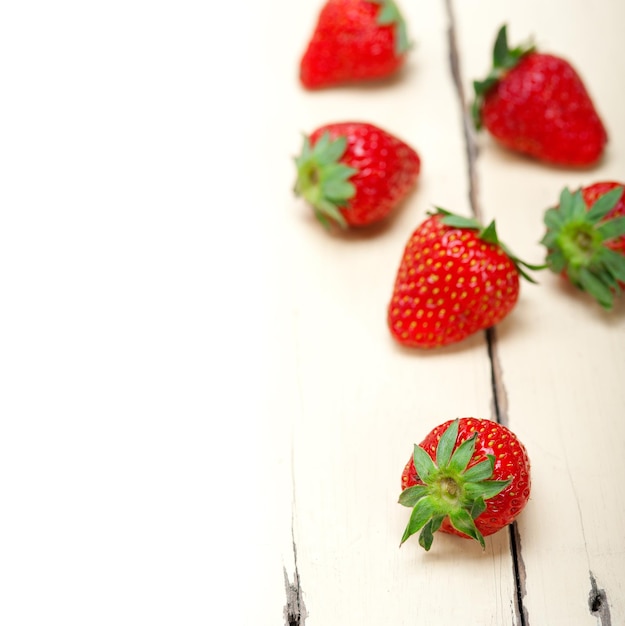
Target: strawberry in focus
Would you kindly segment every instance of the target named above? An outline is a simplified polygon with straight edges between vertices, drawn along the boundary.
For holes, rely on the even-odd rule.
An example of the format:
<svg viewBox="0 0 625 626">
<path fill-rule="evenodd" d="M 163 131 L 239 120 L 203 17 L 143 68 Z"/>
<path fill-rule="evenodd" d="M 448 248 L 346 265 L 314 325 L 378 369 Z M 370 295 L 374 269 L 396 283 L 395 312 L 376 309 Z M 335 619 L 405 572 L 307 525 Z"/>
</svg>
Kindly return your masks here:
<svg viewBox="0 0 625 626">
<path fill-rule="evenodd" d="M 430 549 L 434 534 L 437 530 L 478 541 L 484 548 L 484 537 L 493 534 L 513 522 L 527 504 L 531 489 L 530 463 L 525 447 L 510 430 L 496 422 L 474 418 L 461 418 L 445 422 L 432 430 L 419 446 L 415 445 L 413 455 L 403 470 L 399 503 L 412 509 L 411 516 L 402 538 L 402 544 L 412 535 L 420 531 L 419 543 L 426 550 Z"/>
<path fill-rule="evenodd" d="M 300 80 L 307 89 L 319 89 L 347 83 L 385 78 L 395 73 L 403 64 L 409 46 L 405 22 L 394 0 L 328 0 L 321 9 L 312 37 L 300 62 Z"/>
<path fill-rule="evenodd" d="M 387 320 L 392 336 L 403 346 L 430 349 L 461 341 L 479 331 L 495 325 L 504 319 L 513 309 L 519 296 L 519 275 L 534 283 L 522 268 L 542 269 L 521 261 L 510 253 L 498 238 L 494 222 L 484 229 L 476 220 L 452 214 L 439 208 L 437 213 L 430 215 L 412 234 L 405 248 L 397 274 L 388 310 Z"/>
<path fill-rule="evenodd" d="M 604 308 L 610 310 L 613 306 L 615 296 L 620 294 L 625 286 L 625 187 L 622 183 L 606 181 L 593 183 L 572 193 L 567 189 L 562 190 L 558 206 L 545 211 L 544 220 L 547 231 L 541 242 L 548 250 L 546 261 L 551 270 L 566 277 L 577 288 L 587 292 Z"/>
<path fill-rule="evenodd" d="M 294 191 L 311 205 L 317 218 L 326 226 L 334 223 L 344 228 L 366 226 L 382 220 L 406 197 L 415 184 L 420 171 L 420 159 L 415 150 L 403 141 L 384 130 L 369 123 L 355 122 L 345 122 L 324 125 L 305 138 L 301 154 L 296 158 L 297 176 Z"/>
<path fill-rule="evenodd" d="M 483 125 L 497 141 L 507 148 L 558 166 L 582 167 L 593 165 L 601 158 L 607 139 L 607 133 L 583 82 L 569 62 L 557 56 L 537 52 L 532 45 L 524 44 L 512 49 L 508 47 L 506 27 L 502 26 L 498 34 L 493 51 L 493 67 L 485 80 L 473 82 L 476 96 L 473 107 L 474 120 L 478 130 Z"/>
</svg>

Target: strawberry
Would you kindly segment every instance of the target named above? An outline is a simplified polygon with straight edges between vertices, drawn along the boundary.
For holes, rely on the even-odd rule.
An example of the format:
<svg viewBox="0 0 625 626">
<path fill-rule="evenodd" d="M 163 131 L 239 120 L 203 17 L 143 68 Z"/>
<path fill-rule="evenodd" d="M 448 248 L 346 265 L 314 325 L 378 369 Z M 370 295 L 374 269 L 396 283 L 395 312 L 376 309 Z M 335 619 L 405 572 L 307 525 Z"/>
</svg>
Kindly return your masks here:
<svg viewBox="0 0 625 626">
<path fill-rule="evenodd" d="M 546 211 L 544 218 L 547 231 L 541 242 L 548 250 L 546 261 L 551 270 L 568 278 L 574 286 L 589 293 L 604 309 L 612 309 L 614 296 L 620 294 L 625 285 L 625 196 L 623 183 L 609 181 L 593 183 L 572 193 L 565 188 L 560 195 L 559 205 Z"/>
<path fill-rule="evenodd" d="M 345 122 L 324 125 L 305 138 L 301 154 L 296 158 L 297 174 L 294 192 L 308 201 L 312 206 L 316 216 L 326 226 L 334 222 L 343 228 L 365 226 L 384 219 L 407 195 L 415 183 L 420 170 L 420 159 L 415 150 L 401 140 L 384 130 L 368 123 L 354 122 Z"/>
<path fill-rule="evenodd" d="M 509 429 L 496 422 L 474 418 L 460 418 L 448 421 L 434 428 L 419 446 L 415 445 L 413 455 L 403 470 L 399 503 L 413 509 L 401 541 L 402 545 L 411 535 L 421 530 L 418 543 L 428 551 L 433 543 L 433 532 L 439 531 L 477 540 L 484 547 L 484 537 L 493 534 L 514 521 L 528 501 L 531 487 L 530 464 L 525 447 Z"/>
<path fill-rule="evenodd" d="M 505 25 L 499 31 L 494 48 L 492 69 L 485 80 L 473 82 L 476 98 L 472 109 L 477 129 L 483 124 L 493 137 L 507 148 L 549 163 L 564 166 L 590 166 L 600 159 L 607 141 L 607 133 L 582 80 L 568 61 L 556 56 L 537 52 L 532 45 L 524 44 L 511 50 L 508 46 L 506 30 Z"/>
<path fill-rule="evenodd" d="M 439 208 L 437 213 L 432 214 L 413 232 L 405 248 L 397 274 L 392 296 L 388 309 L 388 324 L 393 337 L 404 346 L 423 348 L 434 348 L 461 341 L 476 332 L 493 326 L 505 318 L 514 307 L 519 295 L 519 274 L 534 283 L 521 266 L 536 270 L 542 267 L 530 265 L 513 256 L 499 240 L 494 222 L 484 229 L 476 220 L 452 214 Z"/>
<path fill-rule="evenodd" d="M 409 46 L 405 22 L 394 0 L 328 0 L 321 9 L 315 29 L 300 63 L 300 80 L 307 89 L 325 88 L 346 83 L 379 79 L 393 75 L 403 64 Z"/>
</svg>

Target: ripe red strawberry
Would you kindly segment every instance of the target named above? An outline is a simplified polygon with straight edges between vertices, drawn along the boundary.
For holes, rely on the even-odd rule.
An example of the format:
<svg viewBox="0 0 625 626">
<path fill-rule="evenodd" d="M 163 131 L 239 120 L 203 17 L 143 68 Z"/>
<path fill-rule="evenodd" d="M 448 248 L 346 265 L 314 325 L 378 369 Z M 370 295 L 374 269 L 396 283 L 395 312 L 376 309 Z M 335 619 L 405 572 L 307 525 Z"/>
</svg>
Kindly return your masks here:
<svg viewBox="0 0 625 626">
<path fill-rule="evenodd" d="M 582 80 L 568 61 L 553 55 L 537 53 L 532 45 L 522 45 L 510 50 L 507 41 L 506 27 L 504 25 L 498 33 L 493 54 L 494 66 L 485 81 L 474 81 L 476 98 L 473 110 L 476 127 L 484 125 L 494 138 L 507 148 L 553 164 L 564 166 L 588 166 L 597 162 L 602 155 L 607 139 L 607 133 Z"/>
<path fill-rule="evenodd" d="M 559 205 L 546 211 L 544 218 L 547 231 L 541 242 L 548 250 L 546 261 L 552 271 L 564 275 L 578 288 L 590 293 L 605 310 L 612 308 L 615 295 L 620 294 L 625 285 L 625 186 L 621 183 L 609 181 L 595 183 L 580 189 L 573 194 L 565 188 L 560 195 Z"/>
<path fill-rule="evenodd" d="M 514 307 L 519 295 L 519 274 L 534 283 L 522 268 L 541 269 L 527 264 L 512 255 L 498 239 L 494 222 L 484 229 L 476 220 L 461 217 L 438 208 L 438 213 L 429 216 L 412 234 L 405 248 L 398 271 L 388 311 L 388 325 L 393 336 L 401 345 L 422 348 L 435 348 L 460 341 L 476 332 L 493 326 L 505 318 Z"/>
<path fill-rule="evenodd" d="M 300 62 L 300 80 L 307 89 L 323 88 L 351 82 L 365 81 L 387 77 L 396 72 L 403 64 L 409 47 L 405 22 L 394 0 L 327 0 L 320 13 L 312 37 Z"/>
<path fill-rule="evenodd" d="M 420 159 L 414 149 L 393 135 L 369 123 L 353 122 L 327 124 L 314 131 L 309 137 L 305 137 L 302 152 L 295 160 L 297 168 L 295 194 L 305 198 L 312 206 L 316 216 L 326 226 L 333 222 L 343 227 L 368 225 L 383 219 L 403 200 L 414 185 L 420 170 Z"/>
<path fill-rule="evenodd" d="M 484 537 L 493 534 L 514 521 L 528 501 L 531 487 L 530 464 L 525 447 L 509 429 L 488 419 L 460 418 L 446 422 L 433 429 L 419 446 L 415 445 L 413 455 L 403 470 L 399 503 L 414 509 L 401 541 L 402 545 L 411 535 L 421 530 L 418 543 L 427 550 L 431 548 L 433 533 L 439 530 L 462 537 L 475 539 L 484 547 Z"/>
</svg>

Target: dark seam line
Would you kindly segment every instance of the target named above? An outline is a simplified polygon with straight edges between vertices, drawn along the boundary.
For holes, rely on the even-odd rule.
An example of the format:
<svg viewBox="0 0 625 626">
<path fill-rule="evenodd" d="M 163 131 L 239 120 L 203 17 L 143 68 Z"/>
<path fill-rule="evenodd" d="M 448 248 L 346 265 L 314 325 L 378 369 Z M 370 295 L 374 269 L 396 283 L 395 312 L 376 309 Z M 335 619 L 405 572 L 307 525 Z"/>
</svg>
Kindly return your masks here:
<svg viewBox="0 0 625 626">
<path fill-rule="evenodd" d="M 495 330 L 493 327 L 486 329 L 485 334 L 490 367 L 492 395 L 493 399 L 493 412 L 496 419 L 497 423 L 507 426 L 507 417 L 504 413 L 500 396 L 499 383 L 495 365 L 496 357 L 496 337 Z"/>
<path fill-rule="evenodd" d="M 592 615 L 599 618 L 600 626 L 611 626 L 612 620 L 611 622 L 610 605 L 605 590 L 598 587 L 595 577 L 590 571 L 591 590 L 589 597 L 589 608 Z"/>
<path fill-rule="evenodd" d="M 297 558 L 297 549 L 294 536 L 294 529 L 292 525 L 292 541 L 294 564 L 294 569 L 293 580 L 291 583 L 285 568 L 284 572 L 285 586 L 287 599 L 284 611 L 285 626 L 304 626 L 307 615 L 303 599 L 303 594 L 300 581 Z"/>
<path fill-rule="evenodd" d="M 522 558 L 520 552 L 520 544 L 518 527 L 515 521 L 509 527 L 510 543 L 513 565 L 513 571 L 515 579 L 516 599 L 516 611 L 519 621 L 519 626 L 529 626 L 529 622 L 526 608 L 523 602 L 525 587 L 521 572 L 521 568 Z"/>
<path fill-rule="evenodd" d="M 283 613 L 285 622 L 285 626 L 304 626 L 308 614 L 304 603 L 298 564 L 298 557 L 295 533 L 296 498 L 295 477 L 293 463 L 294 450 L 292 441 L 291 446 L 292 495 L 291 512 L 291 542 L 293 558 L 293 566 L 294 570 L 292 583 L 289 579 L 286 568 L 283 568 L 286 596 L 286 602 Z"/>
<path fill-rule="evenodd" d="M 294 462 L 295 452 L 295 447 L 293 439 L 291 439 L 291 487 L 292 491 L 291 510 L 291 542 L 293 558 L 293 566 L 294 570 L 292 583 L 290 581 L 285 567 L 283 568 L 285 584 L 286 597 L 287 601 L 284 607 L 284 612 L 285 626 L 304 626 L 308 613 L 304 601 L 304 595 L 301 583 L 298 562 L 298 557 L 295 528 L 296 506 L 296 486 Z M 303 406 L 301 382 L 299 375 L 297 377 L 297 387 L 300 406 Z M 295 342 L 295 351 L 296 365 L 298 372 L 300 363 L 299 343 Z M 290 436 L 293 437 L 293 431 Z"/>
<path fill-rule="evenodd" d="M 449 22 L 448 37 L 451 71 L 461 108 L 463 128 L 468 165 L 469 197 L 470 208 L 474 216 L 481 221 L 481 213 L 478 198 L 478 188 L 475 164 L 477 156 L 477 148 L 473 133 L 461 76 L 452 0 L 445 0 Z M 519 626 L 529 626 L 529 621 L 526 609 L 523 604 L 524 588 L 524 583 L 521 576 L 521 561 L 520 543 L 516 524 L 512 524 L 509 528 L 510 545 L 515 587 L 515 610 Z M 502 405 L 503 400 L 500 396 L 500 383 L 496 367 L 496 337 L 494 328 L 490 328 L 485 331 L 486 340 L 491 373 L 491 383 L 493 398 L 493 408 L 495 419 L 499 424 L 506 420 Z"/>
<path fill-rule="evenodd" d="M 463 132 L 467 157 L 469 192 L 469 203 L 471 211 L 476 219 L 481 220 L 481 213 L 477 197 L 477 176 L 475 166 L 477 155 L 477 147 L 474 139 L 471 119 L 467 112 L 467 102 L 460 70 L 460 62 L 457 47 L 455 24 L 455 19 L 451 0 L 445 0 L 447 9 L 449 24 L 448 31 L 451 71 L 455 88 L 457 92 L 461 107 Z"/>
</svg>

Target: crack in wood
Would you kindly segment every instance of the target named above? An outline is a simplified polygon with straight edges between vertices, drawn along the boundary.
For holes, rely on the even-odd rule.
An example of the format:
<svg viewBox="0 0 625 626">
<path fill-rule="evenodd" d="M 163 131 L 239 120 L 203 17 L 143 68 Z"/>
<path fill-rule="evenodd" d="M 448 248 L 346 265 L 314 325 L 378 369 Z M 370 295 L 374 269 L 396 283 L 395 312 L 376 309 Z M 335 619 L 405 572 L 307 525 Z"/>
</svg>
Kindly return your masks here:
<svg viewBox="0 0 625 626">
<path fill-rule="evenodd" d="M 284 612 L 285 626 L 304 626 L 307 614 L 303 600 L 299 576 L 297 569 L 295 570 L 292 583 L 291 583 L 285 568 L 284 572 L 286 595 L 286 604 L 284 608 Z"/>
<path fill-rule="evenodd" d="M 522 557 L 520 531 L 515 521 L 509 526 L 510 538 L 510 545 L 511 549 L 516 590 L 515 607 L 519 626 L 529 626 L 529 617 L 524 601 L 526 594 L 526 568 Z"/>
<path fill-rule="evenodd" d="M 284 575 L 286 595 L 286 603 L 284 609 L 285 626 L 304 626 L 307 615 L 308 616 L 303 599 L 303 592 L 301 587 L 297 561 L 297 550 L 294 538 L 293 539 L 294 572 L 292 582 L 289 578 L 285 567 L 284 570 Z"/>
<path fill-rule="evenodd" d="M 565 451 L 565 459 L 567 474 L 569 478 L 577 509 L 585 553 L 589 568 L 589 572 L 591 584 L 591 591 L 589 592 L 588 603 L 589 609 L 592 615 L 598 618 L 598 622 L 600 626 L 611 626 L 611 617 L 608 599 L 605 590 L 598 587 L 596 580 L 590 568 L 590 556 L 587 543 L 582 509 L 573 477 L 570 469 L 569 458 Z"/>
<path fill-rule="evenodd" d="M 469 205 L 474 216 L 479 220 L 481 219 L 481 212 L 478 200 L 478 179 L 476 171 L 476 162 L 478 154 L 477 143 L 475 139 L 473 123 L 467 104 L 460 68 L 460 61 L 457 46 L 457 40 L 455 26 L 455 19 L 451 0 L 446 0 L 446 5 L 449 23 L 448 32 L 448 42 L 450 53 L 450 63 L 453 82 L 461 105 L 462 123 L 467 156 L 469 191 Z"/>
<path fill-rule="evenodd" d="M 509 526 L 509 537 L 515 585 L 515 608 L 518 626 L 529 626 L 529 618 L 527 608 L 523 602 L 526 595 L 526 571 L 521 549 L 521 539 L 518 526 L 515 522 Z M 496 331 L 493 327 L 486 331 L 487 348 L 491 367 L 491 379 L 493 399 L 493 408 L 494 416 L 497 422 L 507 426 L 508 418 L 508 402 L 507 395 L 503 381 L 503 372 L 496 348 L 497 342 Z"/>
<path fill-rule="evenodd" d="M 503 380 L 503 372 L 497 349 L 497 337 L 495 328 L 490 328 L 486 330 L 487 349 L 491 368 L 491 378 L 493 409 L 494 416 L 497 422 L 508 427 L 508 398 L 505 386 Z"/>
<path fill-rule="evenodd" d="M 286 604 L 284 608 L 284 614 L 285 626 L 303 626 L 305 622 L 306 614 L 303 606 L 299 575 L 296 569 L 291 583 L 285 568 L 284 573 L 286 596 Z"/>
<path fill-rule="evenodd" d="M 473 124 L 464 90 L 459 57 L 454 13 L 452 0 L 445 0 L 449 23 L 448 32 L 451 71 L 461 109 L 468 166 L 469 200 L 472 213 L 481 222 L 482 214 L 478 194 L 478 178 L 476 165 L 478 150 Z M 529 626 L 529 617 L 524 601 L 526 593 L 526 571 L 521 552 L 521 541 L 517 523 L 510 525 L 510 546 L 515 588 L 515 610 L 518 626 Z M 508 420 L 508 407 L 507 396 L 503 382 L 502 369 L 496 348 L 496 333 L 494 328 L 486 329 L 486 341 L 491 370 L 491 379 L 494 416 L 497 422 L 507 426 Z"/>
<path fill-rule="evenodd" d="M 592 615 L 598 618 L 600 626 L 611 626 L 611 617 L 609 604 L 605 590 L 598 587 L 597 582 L 591 570 L 590 572 L 591 590 L 589 594 L 589 598 L 588 602 L 590 611 Z"/>
</svg>

